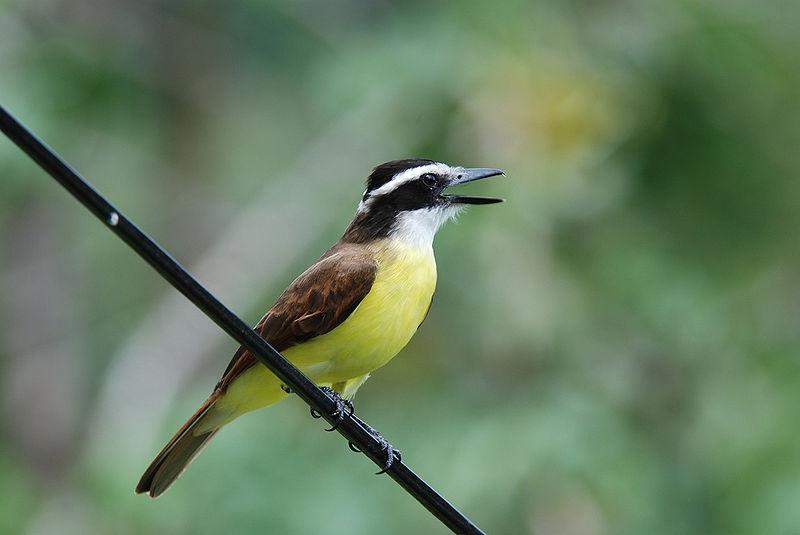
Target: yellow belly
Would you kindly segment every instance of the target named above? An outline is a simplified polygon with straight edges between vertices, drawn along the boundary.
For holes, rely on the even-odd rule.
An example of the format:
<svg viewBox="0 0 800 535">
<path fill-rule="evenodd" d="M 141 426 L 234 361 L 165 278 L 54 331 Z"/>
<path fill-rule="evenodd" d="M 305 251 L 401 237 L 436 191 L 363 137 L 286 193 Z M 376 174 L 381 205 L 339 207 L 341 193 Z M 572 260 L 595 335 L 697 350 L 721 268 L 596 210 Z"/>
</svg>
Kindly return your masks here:
<svg viewBox="0 0 800 535">
<path fill-rule="evenodd" d="M 393 240 L 383 240 L 372 247 L 378 266 L 375 280 L 369 293 L 343 323 L 330 332 L 283 351 L 284 356 L 319 384 L 336 384 L 361 377 L 386 364 L 408 343 L 427 313 L 435 289 L 436 279 L 436 267 L 432 249 L 411 247 Z M 218 408 L 231 415 L 227 420 L 246 412 L 271 404 L 284 397 L 277 378 L 262 365 L 256 365 L 246 371 L 230 385 L 222 399 L 217 403 Z"/>
</svg>

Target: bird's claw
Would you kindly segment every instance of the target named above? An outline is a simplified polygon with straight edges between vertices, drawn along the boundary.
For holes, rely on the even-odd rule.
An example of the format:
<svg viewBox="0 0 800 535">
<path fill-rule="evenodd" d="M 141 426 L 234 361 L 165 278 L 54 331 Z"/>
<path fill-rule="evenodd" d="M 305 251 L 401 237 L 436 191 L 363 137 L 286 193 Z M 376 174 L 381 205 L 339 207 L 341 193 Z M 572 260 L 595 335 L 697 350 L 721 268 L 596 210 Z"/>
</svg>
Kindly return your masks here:
<svg viewBox="0 0 800 535">
<path fill-rule="evenodd" d="M 336 430 L 346 417 L 354 417 L 357 423 L 373 437 L 380 445 L 380 451 L 385 453 L 385 459 L 381 470 L 375 473 L 379 475 L 386 473 L 392 467 L 394 463 L 402 460 L 401 454 L 400 450 L 396 449 L 384 438 L 382 434 L 358 418 L 354 416 L 354 407 L 351 401 L 345 399 L 337 392 L 329 387 L 319 387 L 330 397 L 336 402 L 336 408 L 330 415 L 335 420 L 332 426 L 325 431 L 332 431 Z M 309 411 L 313 418 L 321 418 L 322 414 L 313 407 Z M 348 446 L 353 452 L 360 453 L 363 451 L 348 440 Z"/>
<path fill-rule="evenodd" d="M 387 472 L 391 468 L 395 461 L 395 454 L 397 462 L 402 460 L 401 452 L 393 447 L 380 433 L 376 432 L 373 436 L 381 443 L 381 450 L 385 453 L 386 457 L 382 469 L 375 473 L 375 475 L 381 475 Z"/>
<path fill-rule="evenodd" d="M 350 416 L 354 415 L 354 406 L 351 401 L 348 400 L 341 397 L 341 395 L 330 387 L 322 387 L 320 388 L 336 402 L 336 409 L 329 415 L 336 419 L 331 428 L 324 429 L 329 432 L 336 430 L 345 418 L 345 415 Z M 310 413 L 313 418 L 319 418 L 322 416 L 318 411 L 311 407 Z"/>
<path fill-rule="evenodd" d="M 384 438 L 382 434 L 364 422 L 357 418 L 359 424 L 377 441 L 381 444 L 381 452 L 385 452 L 386 457 L 382 469 L 375 474 L 380 475 L 386 473 L 396 461 L 402 461 L 401 451 L 395 448 Z M 361 453 L 361 450 L 351 442 L 348 442 L 348 447 L 353 451 L 357 453 Z"/>
</svg>

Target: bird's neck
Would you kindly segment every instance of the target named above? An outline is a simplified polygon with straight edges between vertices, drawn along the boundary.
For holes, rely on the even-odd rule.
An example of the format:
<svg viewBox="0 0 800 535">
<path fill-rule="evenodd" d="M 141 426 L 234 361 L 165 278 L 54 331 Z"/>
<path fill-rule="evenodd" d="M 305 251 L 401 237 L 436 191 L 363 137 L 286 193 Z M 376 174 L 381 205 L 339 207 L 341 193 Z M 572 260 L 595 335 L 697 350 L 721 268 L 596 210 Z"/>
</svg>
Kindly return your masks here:
<svg viewBox="0 0 800 535">
<path fill-rule="evenodd" d="M 342 237 L 343 242 L 366 244 L 380 240 L 390 240 L 411 248 L 430 249 L 437 231 L 449 219 L 457 214 L 457 209 L 426 208 L 417 210 L 388 214 L 365 212 L 358 212 Z"/>
<path fill-rule="evenodd" d="M 353 220 L 345 231 L 340 241 L 347 243 L 366 244 L 385 239 L 390 233 L 395 216 L 389 215 L 375 214 L 368 211 L 363 211 L 359 210 Z"/>
</svg>

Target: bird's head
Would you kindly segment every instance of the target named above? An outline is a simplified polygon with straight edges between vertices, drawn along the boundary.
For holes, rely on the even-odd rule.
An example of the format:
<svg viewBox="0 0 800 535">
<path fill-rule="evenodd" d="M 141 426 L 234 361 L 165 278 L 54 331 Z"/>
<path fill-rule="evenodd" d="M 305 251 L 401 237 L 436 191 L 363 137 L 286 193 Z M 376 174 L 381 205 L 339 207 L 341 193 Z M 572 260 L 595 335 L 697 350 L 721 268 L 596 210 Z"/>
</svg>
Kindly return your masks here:
<svg viewBox="0 0 800 535">
<path fill-rule="evenodd" d="M 437 230 L 468 204 L 491 204 L 504 201 L 496 198 L 457 195 L 444 192 L 447 188 L 481 179 L 505 174 L 502 170 L 494 168 L 464 168 L 424 159 L 406 159 L 387 162 L 375 167 L 367 180 L 367 185 L 355 218 L 343 238 L 361 242 L 388 237 L 394 237 L 421 245 L 430 245 Z"/>
</svg>

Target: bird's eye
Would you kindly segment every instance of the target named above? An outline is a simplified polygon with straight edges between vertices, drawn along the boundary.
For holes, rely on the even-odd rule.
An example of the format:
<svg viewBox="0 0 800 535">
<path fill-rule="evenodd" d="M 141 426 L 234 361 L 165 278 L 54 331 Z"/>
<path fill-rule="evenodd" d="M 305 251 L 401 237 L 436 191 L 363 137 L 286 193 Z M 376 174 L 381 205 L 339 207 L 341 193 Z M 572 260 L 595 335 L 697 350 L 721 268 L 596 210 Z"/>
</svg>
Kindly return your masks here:
<svg viewBox="0 0 800 535">
<path fill-rule="evenodd" d="M 426 173 L 421 176 L 421 180 L 424 185 L 429 188 L 435 187 L 437 183 L 437 176 L 431 173 Z"/>
</svg>

